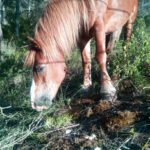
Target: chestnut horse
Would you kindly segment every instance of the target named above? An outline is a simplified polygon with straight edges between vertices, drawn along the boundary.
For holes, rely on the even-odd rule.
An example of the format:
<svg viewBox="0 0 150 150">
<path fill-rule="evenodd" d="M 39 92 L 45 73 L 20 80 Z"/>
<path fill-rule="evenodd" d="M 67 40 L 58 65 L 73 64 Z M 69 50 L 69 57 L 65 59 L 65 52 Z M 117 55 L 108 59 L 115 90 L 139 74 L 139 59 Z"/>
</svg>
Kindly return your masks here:
<svg viewBox="0 0 150 150">
<path fill-rule="evenodd" d="M 83 88 L 87 88 L 92 85 L 91 76 L 91 67 L 90 46 L 90 42 L 93 37 L 96 42 L 96 50 L 95 57 L 99 66 L 100 70 L 100 76 L 101 88 L 100 93 L 104 95 L 104 98 L 112 101 L 116 95 L 116 90 L 112 83 L 106 68 L 106 61 L 107 57 L 106 50 L 106 36 L 110 33 L 116 34 L 112 39 L 107 42 L 107 46 L 113 43 L 113 41 L 117 36 L 117 39 L 122 28 L 126 28 L 126 40 L 129 40 L 131 33 L 133 24 L 135 20 L 137 14 L 137 10 L 138 4 L 137 0 L 50 0 L 42 16 L 39 20 L 36 26 L 34 38 L 31 41 L 31 46 L 29 50 L 28 54 L 26 58 L 25 64 L 33 67 L 33 77 L 31 89 L 31 100 L 32 108 L 38 111 L 42 111 L 43 109 L 47 109 L 56 95 L 59 88 L 66 74 L 67 67 L 65 63 L 65 56 L 70 54 L 70 53 L 76 46 L 80 47 L 83 64 L 84 77 L 83 78 Z"/>
</svg>

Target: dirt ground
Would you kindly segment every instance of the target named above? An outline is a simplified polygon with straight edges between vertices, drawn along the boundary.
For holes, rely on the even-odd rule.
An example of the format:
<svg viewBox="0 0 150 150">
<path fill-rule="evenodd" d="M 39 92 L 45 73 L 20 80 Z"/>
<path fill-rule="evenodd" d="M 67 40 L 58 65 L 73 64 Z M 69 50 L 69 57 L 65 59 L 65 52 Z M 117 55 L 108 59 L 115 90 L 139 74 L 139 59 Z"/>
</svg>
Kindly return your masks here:
<svg viewBox="0 0 150 150">
<path fill-rule="evenodd" d="M 47 135 L 49 142 L 43 149 L 64 150 L 124 150 L 128 149 L 133 150 L 141 150 L 143 147 L 143 150 L 148 150 L 150 147 L 149 143 L 147 141 L 150 136 L 150 102 L 149 98 L 145 97 L 136 97 L 121 99 L 119 99 L 113 103 L 104 100 L 99 102 L 99 97 L 95 95 L 90 98 L 83 98 L 74 100 L 71 104 L 66 110 L 73 116 L 74 120 L 74 125 L 65 128 Z"/>
</svg>

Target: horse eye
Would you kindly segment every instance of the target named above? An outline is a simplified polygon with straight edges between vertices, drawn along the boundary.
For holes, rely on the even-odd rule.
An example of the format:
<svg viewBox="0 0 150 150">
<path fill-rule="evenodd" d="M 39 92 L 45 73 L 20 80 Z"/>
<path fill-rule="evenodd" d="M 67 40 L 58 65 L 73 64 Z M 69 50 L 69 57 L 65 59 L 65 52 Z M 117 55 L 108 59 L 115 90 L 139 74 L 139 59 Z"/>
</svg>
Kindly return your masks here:
<svg viewBox="0 0 150 150">
<path fill-rule="evenodd" d="M 45 69 L 45 65 L 37 65 L 36 67 L 35 65 L 34 71 L 36 71 L 38 73 L 43 73 Z"/>
</svg>

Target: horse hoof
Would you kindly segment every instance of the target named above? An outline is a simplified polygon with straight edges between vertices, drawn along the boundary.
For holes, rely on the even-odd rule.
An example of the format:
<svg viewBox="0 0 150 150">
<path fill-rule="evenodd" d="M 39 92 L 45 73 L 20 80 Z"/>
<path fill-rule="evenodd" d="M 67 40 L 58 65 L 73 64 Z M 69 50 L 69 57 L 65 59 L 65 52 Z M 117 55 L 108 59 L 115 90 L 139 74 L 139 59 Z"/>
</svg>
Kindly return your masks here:
<svg viewBox="0 0 150 150">
<path fill-rule="evenodd" d="M 86 85 L 81 85 L 82 91 L 87 92 L 89 92 L 91 88 L 91 85 L 85 86 Z"/>
<path fill-rule="evenodd" d="M 106 100 L 112 102 L 112 103 L 116 101 L 117 99 L 117 94 L 115 93 L 116 94 L 107 93 L 103 93 L 101 94 L 102 100 Z"/>
</svg>

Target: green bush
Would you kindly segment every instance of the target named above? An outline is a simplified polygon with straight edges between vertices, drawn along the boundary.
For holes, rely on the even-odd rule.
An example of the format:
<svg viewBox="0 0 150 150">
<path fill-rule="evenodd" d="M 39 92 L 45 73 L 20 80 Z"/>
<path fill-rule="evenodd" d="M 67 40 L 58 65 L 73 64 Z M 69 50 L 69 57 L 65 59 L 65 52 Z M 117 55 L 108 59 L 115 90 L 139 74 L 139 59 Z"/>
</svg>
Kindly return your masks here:
<svg viewBox="0 0 150 150">
<path fill-rule="evenodd" d="M 29 88 L 28 88 L 30 84 L 29 81 L 30 81 L 29 76 L 30 71 L 26 69 L 23 64 L 24 64 L 25 51 L 24 50 L 22 51 L 11 51 L 13 50 L 3 53 L 2 57 L 2 61 L 0 64 L 0 90 L 0 106 L 8 106 L 8 105 L 16 107 L 25 105 L 29 96 Z"/>
<path fill-rule="evenodd" d="M 150 36 L 148 31 L 149 29 L 146 25 L 144 21 L 144 19 L 139 18 L 136 23 L 135 29 L 130 42 L 127 45 L 123 46 L 123 41 L 118 43 L 116 49 L 116 54 L 117 55 L 113 56 L 110 55 L 111 58 L 109 59 L 111 60 L 110 64 L 111 72 L 112 76 L 116 76 L 120 78 L 122 80 L 126 79 L 130 79 L 133 83 L 134 85 L 139 91 L 144 92 L 144 89 L 150 88 L 149 86 L 150 76 L 150 41 L 149 36 Z"/>
</svg>

